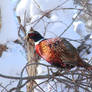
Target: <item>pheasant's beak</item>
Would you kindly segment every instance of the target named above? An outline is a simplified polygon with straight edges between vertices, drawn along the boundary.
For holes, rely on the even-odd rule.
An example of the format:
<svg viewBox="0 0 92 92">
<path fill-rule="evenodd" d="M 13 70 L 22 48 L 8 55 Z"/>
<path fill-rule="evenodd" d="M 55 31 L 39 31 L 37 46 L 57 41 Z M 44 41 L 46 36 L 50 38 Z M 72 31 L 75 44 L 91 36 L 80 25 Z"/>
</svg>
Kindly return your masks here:
<svg viewBox="0 0 92 92">
<path fill-rule="evenodd" d="M 24 38 L 24 40 L 28 40 L 27 41 L 29 40 L 29 36 L 27 34 Z"/>
<path fill-rule="evenodd" d="M 24 36 L 24 40 L 28 40 L 27 41 L 32 37 L 29 37 L 29 34 L 33 32 L 34 32 L 32 28 L 31 29 L 31 30 L 27 32 L 25 38 Z"/>
</svg>

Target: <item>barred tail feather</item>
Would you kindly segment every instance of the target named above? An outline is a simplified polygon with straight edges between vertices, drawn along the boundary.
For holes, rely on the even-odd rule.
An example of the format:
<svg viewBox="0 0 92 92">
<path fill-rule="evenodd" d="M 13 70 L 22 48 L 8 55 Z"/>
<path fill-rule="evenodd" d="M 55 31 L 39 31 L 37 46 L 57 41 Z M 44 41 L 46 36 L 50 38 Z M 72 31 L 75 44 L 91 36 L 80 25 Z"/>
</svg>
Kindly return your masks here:
<svg viewBox="0 0 92 92">
<path fill-rule="evenodd" d="M 80 66 L 86 68 L 88 70 L 92 70 L 92 65 L 91 65 L 84 61 L 81 61 Z"/>
</svg>

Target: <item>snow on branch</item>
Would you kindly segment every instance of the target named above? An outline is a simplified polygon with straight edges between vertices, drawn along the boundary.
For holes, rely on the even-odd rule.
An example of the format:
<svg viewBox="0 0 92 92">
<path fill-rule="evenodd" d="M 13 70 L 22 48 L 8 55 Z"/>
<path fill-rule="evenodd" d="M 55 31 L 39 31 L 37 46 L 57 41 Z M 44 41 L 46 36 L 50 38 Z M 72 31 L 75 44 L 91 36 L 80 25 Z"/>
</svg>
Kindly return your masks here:
<svg viewBox="0 0 92 92">
<path fill-rule="evenodd" d="M 44 75 L 40 75 L 25 77 L 22 76 L 20 77 L 9 76 L 0 74 L 0 77 L 14 80 L 22 80 L 21 85 L 19 85 L 19 88 L 21 88 L 26 85 L 29 81 L 37 79 L 41 80 L 42 79 L 47 79 L 39 84 L 35 83 L 37 84 L 34 86 L 33 85 L 33 89 L 37 87 L 40 88 L 38 87 L 42 87 L 39 85 L 45 84 L 47 82 L 49 83 L 55 81 L 57 83 L 61 83 L 65 84 L 67 88 L 78 87 L 85 90 L 85 91 L 92 92 L 89 90 L 91 87 L 91 78 L 92 74 L 91 71 L 86 71 L 88 70 L 76 68 L 70 71 L 62 71 L 62 69 L 55 72 L 50 68 L 53 68 L 53 66 L 51 66 L 39 63 L 35 63 L 31 64 L 28 64 L 23 68 L 21 73 L 23 74 L 23 72 L 26 68 L 28 66 L 32 66 L 36 64 L 44 66 L 48 68 L 49 70 L 48 69 L 49 73 L 48 74 Z M 12 91 L 17 89 L 17 87 L 15 87 L 11 89 L 10 88 L 9 92 L 13 92 Z M 89 88 L 88 90 L 86 87 L 86 86 Z M 22 81 L 27 80 L 24 82 Z M 50 74 L 51 71 L 52 74 Z M 54 88 L 53 90 L 55 90 Z"/>
</svg>

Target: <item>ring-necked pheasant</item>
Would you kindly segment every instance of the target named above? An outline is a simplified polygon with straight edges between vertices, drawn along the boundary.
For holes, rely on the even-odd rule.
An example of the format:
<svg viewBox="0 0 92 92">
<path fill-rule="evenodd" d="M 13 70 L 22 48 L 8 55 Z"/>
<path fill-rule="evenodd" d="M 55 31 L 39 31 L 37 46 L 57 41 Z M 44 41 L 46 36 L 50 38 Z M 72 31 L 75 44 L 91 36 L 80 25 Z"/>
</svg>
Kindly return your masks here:
<svg viewBox="0 0 92 92">
<path fill-rule="evenodd" d="M 81 59 L 75 47 L 64 38 L 56 37 L 58 38 L 53 38 L 45 39 L 40 33 L 36 31 L 33 31 L 28 34 L 29 39 L 33 39 L 35 43 L 35 49 L 38 55 L 42 57 L 44 59 L 49 63 L 52 65 L 56 66 L 57 67 L 70 69 L 74 67 L 75 66 L 79 67 L 83 67 L 90 70 L 92 69 L 92 66 Z"/>
</svg>

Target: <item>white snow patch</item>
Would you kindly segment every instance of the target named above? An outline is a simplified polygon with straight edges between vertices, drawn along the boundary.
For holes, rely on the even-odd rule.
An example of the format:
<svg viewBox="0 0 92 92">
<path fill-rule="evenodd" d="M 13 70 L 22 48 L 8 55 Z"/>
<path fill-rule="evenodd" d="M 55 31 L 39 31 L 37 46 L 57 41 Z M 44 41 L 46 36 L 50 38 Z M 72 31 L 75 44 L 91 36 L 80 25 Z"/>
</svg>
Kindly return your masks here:
<svg viewBox="0 0 92 92">
<path fill-rule="evenodd" d="M 11 42 L 7 44 L 8 50 L 4 52 L 3 53 L 1 58 L 0 59 L 0 70 L 3 70 L 1 71 L 0 72 L 1 73 L 6 74 L 10 75 L 8 74 L 13 75 L 20 74 L 21 70 L 26 63 L 27 61 L 25 56 L 25 52 L 23 48 L 19 45 L 12 42 Z"/>
<path fill-rule="evenodd" d="M 76 31 L 83 39 L 87 34 L 88 36 L 88 32 L 86 31 L 85 24 L 81 21 L 76 21 L 73 23 L 74 29 L 75 33 Z"/>
<path fill-rule="evenodd" d="M 1 13 L 1 17 L 2 23 L 1 21 L 2 25 L 0 32 L 0 43 L 2 43 L 2 44 L 7 42 L 8 41 L 13 41 L 17 39 L 18 37 L 18 32 L 16 18 L 15 18 L 12 4 L 10 0 L 4 0 L 2 1 L 3 0 L 0 1 Z"/>
<path fill-rule="evenodd" d="M 25 52 L 21 45 L 13 43 L 14 42 L 9 42 L 8 44 L 7 42 L 7 47 L 8 47 L 7 51 L 3 52 L 2 57 L 0 57 L 0 71 L 1 69 L 0 73 L 4 75 L 15 76 L 20 76 L 21 71 L 27 62 Z M 12 81 L 17 81 L 15 82 L 14 82 L 9 86 L 6 88 L 9 89 L 15 87 L 16 87 L 18 81 L 16 80 L 8 80 L 4 78 L 1 78 L 0 81 L 1 84 L 2 82 L 4 86 L 8 84 Z M 22 76 L 27 76 L 27 74 L 24 70 L 24 74 L 23 72 L 24 75 Z M 25 92 L 26 92 L 26 88 L 24 87 L 22 88 L 23 92 L 25 89 Z"/>
</svg>

